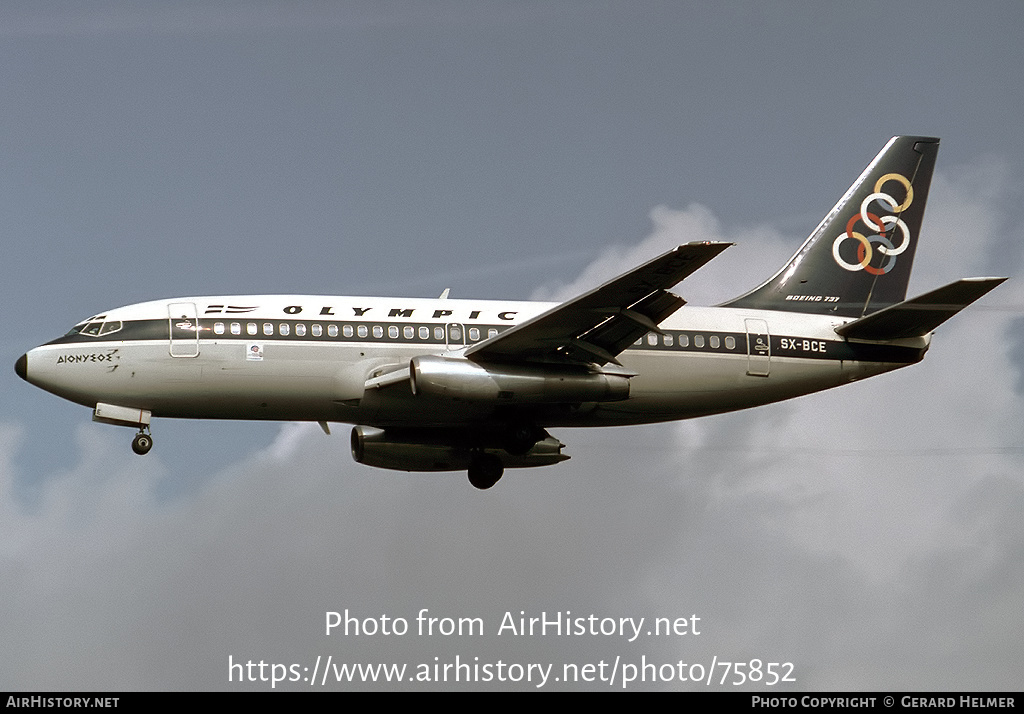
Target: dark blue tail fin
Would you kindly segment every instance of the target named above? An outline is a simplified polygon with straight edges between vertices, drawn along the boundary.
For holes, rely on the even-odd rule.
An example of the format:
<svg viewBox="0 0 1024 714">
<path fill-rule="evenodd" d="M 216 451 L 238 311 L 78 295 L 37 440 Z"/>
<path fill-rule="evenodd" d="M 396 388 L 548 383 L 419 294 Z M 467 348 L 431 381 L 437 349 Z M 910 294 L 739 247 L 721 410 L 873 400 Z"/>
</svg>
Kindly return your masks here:
<svg viewBox="0 0 1024 714">
<path fill-rule="evenodd" d="M 939 143 L 937 138 L 901 136 L 892 138 L 809 237 L 785 267 L 763 285 L 722 306 L 858 317 L 904 301 Z"/>
</svg>

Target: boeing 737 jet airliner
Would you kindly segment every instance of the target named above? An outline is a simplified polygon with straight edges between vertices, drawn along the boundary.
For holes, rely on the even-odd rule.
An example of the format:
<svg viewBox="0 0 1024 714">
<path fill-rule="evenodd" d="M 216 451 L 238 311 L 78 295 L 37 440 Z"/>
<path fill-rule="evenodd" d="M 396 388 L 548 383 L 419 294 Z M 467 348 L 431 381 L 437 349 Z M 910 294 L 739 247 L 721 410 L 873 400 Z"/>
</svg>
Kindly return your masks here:
<svg viewBox="0 0 1024 714">
<path fill-rule="evenodd" d="M 18 358 L 15 372 L 32 384 L 92 409 L 95 421 L 138 428 L 132 447 L 138 454 L 150 451 L 152 417 L 317 421 L 328 434 L 331 421 L 352 424 L 351 445 L 356 462 L 405 471 L 467 470 L 473 486 L 489 489 L 507 469 L 551 465 L 569 458 L 548 428 L 639 424 L 690 418 L 752 407 L 820 391 L 921 361 L 936 327 L 1006 279 L 969 277 L 907 301 L 906 292 L 939 143 L 938 139 L 902 136 L 891 139 L 778 274 L 750 292 L 717 307 L 692 307 L 668 290 L 722 252 L 729 243 L 687 243 L 569 301 L 559 304 L 481 300 L 388 298 L 271 295 L 173 298 L 122 307 L 89 317 L 58 338 Z"/>
</svg>

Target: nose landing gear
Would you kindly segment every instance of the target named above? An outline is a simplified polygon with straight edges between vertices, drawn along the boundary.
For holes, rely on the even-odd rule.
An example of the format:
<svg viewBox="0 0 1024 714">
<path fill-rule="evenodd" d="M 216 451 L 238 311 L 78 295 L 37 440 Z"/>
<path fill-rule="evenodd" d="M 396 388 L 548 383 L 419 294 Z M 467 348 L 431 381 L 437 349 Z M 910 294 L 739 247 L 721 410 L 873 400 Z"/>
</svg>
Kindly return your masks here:
<svg viewBox="0 0 1024 714">
<path fill-rule="evenodd" d="M 102 403 L 97 403 L 93 415 L 93 421 L 120 426 L 135 427 L 139 430 L 132 442 L 132 450 L 139 455 L 143 455 L 149 452 L 153 444 L 152 436 L 148 433 L 152 414 L 150 410 Z"/>
<path fill-rule="evenodd" d="M 144 455 L 149 452 L 153 445 L 153 440 L 151 435 L 141 430 L 133 437 L 132 446 L 132 450 L 139 455 Z"/>
</svg>

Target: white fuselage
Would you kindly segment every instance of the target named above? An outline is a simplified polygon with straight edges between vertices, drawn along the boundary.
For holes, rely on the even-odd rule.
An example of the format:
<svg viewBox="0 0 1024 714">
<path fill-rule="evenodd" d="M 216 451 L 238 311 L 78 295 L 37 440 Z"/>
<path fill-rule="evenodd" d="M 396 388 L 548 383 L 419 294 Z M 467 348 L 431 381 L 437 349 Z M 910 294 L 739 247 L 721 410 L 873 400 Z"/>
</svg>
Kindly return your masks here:
<svg viewBox="0 0 1024 714">
<path fill-rule="evenodd" d="M 751 407 L 833 387 L 920 361 L 928 345 L 927 336 L 884 344 L 856 344 L 839 337 L 833 329 L 850 318 L 761 310 L 685 306 L 660 324 L 662 334 L 651 332 L 620 355 L 621 371 L 631 375 L 627 400 L 509 406 L 413 394 L 408 379 L 379 388 L 367 388 L 367 380 L 407 367 L 419 355 L 459 355 L 461 350 L 552 308 L 552 303 L 473 300 L 274 295 L 270 296 L 194 297 L 155 301 L 118 308 L 79 324 L 79 331 L 29 351 L 25 367 L 29 381 L 57 395 L 92 408 L 101 403 L 150 411 L 155 417 L 289 420 L 354 423 L 379 427 L 465 425 L 510 409 L 528 413 L 531 420 L 542 427 L 638 424 L 686 418 Z"/>
</svg>

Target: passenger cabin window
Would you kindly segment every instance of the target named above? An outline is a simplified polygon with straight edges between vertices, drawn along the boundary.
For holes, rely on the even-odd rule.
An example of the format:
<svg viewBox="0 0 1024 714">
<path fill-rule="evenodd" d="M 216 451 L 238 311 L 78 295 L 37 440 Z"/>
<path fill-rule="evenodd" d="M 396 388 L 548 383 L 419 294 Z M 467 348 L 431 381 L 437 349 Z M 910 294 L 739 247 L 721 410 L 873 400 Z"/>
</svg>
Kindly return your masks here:
<svg viewBox="0 0 1024 714">
<path fill-rule="evenodd" d="M 674 336 L 671 334 L 665 334 L 663 337 L 663 341 L 664 345 L 670 347 L 674 345 Z"/>
<path fill-rule="evenodd" d="M 383 337 L 383 327 L 379 325 L 374 325 L 372 330 L 373 332 L 373 337 L 378 339 Z"/>
<path fill-rule="evenodd" d="M 678 341 L 679 347 L 684 348 L 689 346 L 689 336 L 685 334 L 680 334 Z"/>
<path fill-rule="evenodd" d="M 735 349 L 736 343 L 734 336 L 727 336 L 725 339 L 725 345 L 727 349 L 731 350 Z"/>
<path fill-rule="evenodd" d="M 425 326 L 421 326 L 418 331 L 419 339 L 424 340 L 428 340 L 430 336 L 430 329 Z"/>
<path fill-rule="evenodd" d="M 263 323 L 263 334 L 269 336 L 274 334 L 273 325 L 272 323 Z"/>
<path fill-rule="evenodd" d="M 440 327 L 434 327 L 434 339 L 437 341 L 444 341 L 445 335 L 444 328 Z"/>
<path fill-rule="evenodd" d="M 354 330 L 352 325 L 347 324 L 342 327 L 342 333 L 344 337 L 349 338 L 353 337 L 354 333 Z"/>
<path fill-rule="evenodd" d="M 338 337 L 338 327 L 335 323 L 328 326 L 328 335 L 331 337 Z"/>
<path fill-rule="evenodd" d="M 647 336 L 648 345 L 652 346 L 656 346 L 658 343 L 658 335 L 655 333 L 649 333 Z"/>
<path fill-rule="evenodd" d="M 230 326 L 230 331 L 232 335 L 241 335 L 241 325 L 237 322 L 233 322 Z"/>
<path fill-rule="evenodd" d="M 413 339 L 415 335 L 415 328 L 412 326 L 405 326 L 403 329 L 403 337 L 406 339 Z"/>
<path fill-rule="evenodd" d="M 311 327 L 311 332 L 313 336 L 318 337 L 322 335 L 323 330 L 321 324 L 313 324 Z"/>
<path fill-rule="evenodd" d="M 399 329 L 397 325 L 392 325 L 388 327 L 388 335 L 390 339 L 397 339 L 399 336 Z"/>
<path fill-rule="evenodd" d="M 717 335 L 709 337 L 709 341 L 710 347 L 716 349 L 720 347 L 720 339 Z"/>
<path fill-rule="evenodd" d="M 257 327 L 256 323 L 247 323 L 246 330 L 248 335 L 257 335 Z"/>
<path fill-rule="evenodd" d="M 358 337 L 363 338 L 367 337 L 368 333 L 368 329 L 366 325 L 358 325 L 357 329 L 357 333 Z"/>
<path fill-rule="evenodd" d="M 306 325 L 303 323 L 297 323 L 295 326 L 295 332 L 296 336 L 305 336 L 306 332 Z"/>
<path fill-rule="evenodd" d="M 218 335 L 223 335 L 225 332 L 225 324 L 221 322 L 214 323 L 214 333 Z"/>
<path fill-rule="evenodd" d="M 471 327 L 469 330 L 469 339 L 472 341 L 478 341 L 480 338 L 480 332 L 479 328 L 475 327 Z"/>
<path fill-rule="evenodd" d="M 288 336 L 290 333 L 290 325 L 286 323 L 279 323 L 279 331 L 280 335 L 284 336 Z"/>
<path fill-rule="evenodd" d="M 489 328 L 488 333 L 488 338 L 496 336 L 498 334 L 498 330 L 495 328 Z"/>
<path fill-rule="evenodd" d="M 694 343 L 695 347 L 699 348 L 703 348 L 705 343 L 705 338 L 701 335 L 695 335 L 694 338 Z"/>
</svg>

